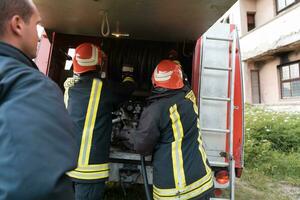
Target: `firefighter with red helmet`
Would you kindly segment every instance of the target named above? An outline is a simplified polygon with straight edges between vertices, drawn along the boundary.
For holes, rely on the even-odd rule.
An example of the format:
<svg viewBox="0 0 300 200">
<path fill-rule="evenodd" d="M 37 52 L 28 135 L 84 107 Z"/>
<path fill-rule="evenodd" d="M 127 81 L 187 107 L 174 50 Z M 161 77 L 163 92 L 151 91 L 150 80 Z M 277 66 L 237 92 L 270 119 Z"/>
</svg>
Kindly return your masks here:
<svg viewBox="0 0 300 200">
<path fill-rule="evenodd" d="M 104 61 L 106 57 L 103 51 L 100 50 L 100 47 L 90 43 L 83 43 L 76 48 L 75 52 L 75 56 L 73 60 L 73 68 L 74 76 L 66 80 L 65 85 L 65 102 L 70 115 L 81 131 L 77 134 L 77 140 L 79 149 L 78 164 L 76 169 L 67 173 L 74 180 L 75 190 L 75 194 L 76 200 L 98 200 L 103 199 L 104 194 L 105 182 L 108 178 L 109 174 L 109 151 L 112 127 L 112 112 L 116 107 L 120 103 L 128 98 L 135 88 L 135 84 L 132 77 L 133 67 L 123 67 L 123 83 L 115 83 L 105 79 L 106 73 L 103 69 L 105 68 Z"/>
<path fill-rule="evenodd" d="M 168 199 L 168 200 L 177 199 L 209 199 L 213 189 L 212 171 L 209 165 L 201 137 L 199 120 L 198 115 L 198 109 L 193 91 L 183 81 L 183 74 L 179 64 L 171 60 L 163 60 L 158 64 L 153 73 L 152 78 L 152 82 L 154 87 L 153 92 L 149 99 L 149 106 L 143 110 L 137 130 L 131 134 L 125 144 L 139 153 L 145 155 L 153 154 L 153 198 L 161 200 Z"/>
</svg>

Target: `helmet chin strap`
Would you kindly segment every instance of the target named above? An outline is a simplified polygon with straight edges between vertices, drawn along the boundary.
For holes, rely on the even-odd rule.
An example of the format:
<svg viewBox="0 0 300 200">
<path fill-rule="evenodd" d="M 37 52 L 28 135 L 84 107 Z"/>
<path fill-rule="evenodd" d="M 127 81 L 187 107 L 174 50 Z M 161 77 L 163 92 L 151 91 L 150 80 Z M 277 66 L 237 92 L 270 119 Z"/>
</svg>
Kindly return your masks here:
<svg viewBox="0 0 300 200">
<path fill-rule="evenodd" d="M 159 87 L 153 87 L 152 90 L 153 93 L 163 93 L 170 90 L 170 89 Z"/>
</svg>

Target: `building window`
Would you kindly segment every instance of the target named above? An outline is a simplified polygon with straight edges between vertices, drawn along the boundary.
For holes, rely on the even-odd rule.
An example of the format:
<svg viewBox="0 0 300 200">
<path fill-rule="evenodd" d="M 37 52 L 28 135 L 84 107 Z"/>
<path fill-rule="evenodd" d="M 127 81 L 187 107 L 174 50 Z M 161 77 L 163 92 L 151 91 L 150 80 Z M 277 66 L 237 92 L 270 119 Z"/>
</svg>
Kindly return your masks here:
<svg viewBox="0 0 300 200">
<path fill-rule="evenodd" d="M 228 15 L 227 17 L 222 19 L 221 22 L 221 23 L 225 23 L 230 24 L 230 19 Z"/>
<path fill-rule="evenodd" d="M 230 20 L 229 16 L 225 19 L 225 23 L 230 24 Z"/>
<path fill-rule="evenodd" d="M 279 69 L 280 69 L 280 74 L 281 90 L 281 94 L 282 98 L 291 97 L 300 97 L 300 69 L 299 71 L 300 66 L 300 62 L 298 61 L 290 64 L 282 65 L 281 65 Z"/>
<path fill-rule="evenodd" d="M 277 8 L 277 12 L 281 12 L 282 11 L 286 8 L 290 6 L 299 2 L 300 2 L 300 0 L 276 0 Z"/>
<path fill-rule="evenodd" d="M 255 13 L 251 12 L 247 12 L 247 25 L 248 31 L 250 31 L 255 28 Z"/>
</svg>

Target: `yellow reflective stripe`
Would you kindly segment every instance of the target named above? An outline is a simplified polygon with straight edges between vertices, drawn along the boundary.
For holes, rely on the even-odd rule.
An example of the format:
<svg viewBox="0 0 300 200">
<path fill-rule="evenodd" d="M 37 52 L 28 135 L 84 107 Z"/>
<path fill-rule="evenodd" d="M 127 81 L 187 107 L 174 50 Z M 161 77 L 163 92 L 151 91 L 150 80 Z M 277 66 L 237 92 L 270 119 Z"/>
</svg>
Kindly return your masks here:
<svg viewBox="0 0 300 200">
<path fill-rule="evenodd" d="M 163 200 L 187 200 L 196 197 L 200 195 L 206 191 L 213 187 L 213 181 L 211 178 L 210 180 L 200 187 L 185 193 L 178 193 L 178 192 L 173 195 L 166 195 L 158 194 L 157 192 L 153 192 L 153 198 L 156 200 L 156 199 Z"/>
<path fill-rule="evenodd" d="M 67 175 L 73 178 L 85 180 L 95 180 L 99 179 L 108 178 L 109 174 L 109 171 L 107 170 L 103 171 L 97 172 L 83 172 L 73 171 L 67 172 Z"/>
<path fill-rule="evenodd" d="M 192 90 L 184 97 L 190 100 L 191 102 L 192 100 L 194 110 L 197 115 L 198 115 L 198 107 L 196 103 L 196 98 Z"/>
<path fill-rule="evenodd" d="M 87 154 L 85 162 L 87 165 L 89 161 L 90 152 L 92 143 L 93 133 L 95 125 L 97 113 L 99 104 L 100 104 L 100 99 L 102 88 L 102 81 L 98 79 L 94 79 L 94 81 L 99 83 L 99 87 L 96 90 L 96 99 L 94 107 L 94 111 L 92 117 L 92 122 L 91 126 L 89 130 L 90 132 L 90 136 L 88 141 Z"/>
<path fill-rule="evenodd" d="M 200 120 L 198 116 L 197 119 L 197 128 L 200 129 Z M 201 136 L 201 133 L 200 134 Z"/>
<path fill-rule="evenodd" d="M 205 151 L 204 151 L 202 142 L 201 138 L 200 125 L 200 120 L 198 116 L 197 121 L 197 126 L 199 134 L 198 139 L 199 146 L 199 150 L 201 154 L 201 156 L 203 160 L 206 170 L 207 173 L 212 170 L 210 168 L 207 164 L 206 161 L 207 157 Z M 193 106 L 196 114 L 198 115 L 198 108 L 196 103 L 196 99 L 194 94 L 192 90 L 185 96 L 188 100 L 189 99 L 193 102 Z"/>
<path fill-rule="evenodd" d="M 87 113 L 86 115 L 84 127 L 79 155 L 78 164 L 79 167 L 88 165 L 92 140 L 93 134 L 97 113 L 98 107 L 100 100 L 101 93 L 102 87 L 102 81 L 98 79 L 94 79 L 93 81 L 90 98 L 89 101 Z"/>
<path fill-rule="evenodd" d="M 183 166 L 182 149 L 182 140 L 184 135 L 183 130 L 182 124 L 180 118 L 180 116 L 177 110 L 177 106 L 176 104 L 169 109 L 170 113 L 170 117 L 172 121 L 172 125 L 174 140 L 174 142 L 172 142 L 172 156 L 173 172 L 175 184 L 176 188 L 180 190 L 184 188 L 186 185 L 184 170 Z"/>
<path fill-rule="evenodd" d="M 209 182 L 202 187 L 199 188 L 187 194 L 182 195 L 182 199 L 185 200 L 187 200 L 195 197 L 203 193 L 213 187 L 213 180 L 210 180 Z"/>
<path fill-rule="evenodd" d="M 205 151 L 204 151 L 202 142 L 201 137 L 201 133 L 199 128 L 198 134 L 199 133 L 198 137 L 199 149 L 203 162 L 204 165 L 206 169 L 207 174 L 208 173 L 212 170 L 211 169 L 207 164 L 207 161 L 206 163 L 207 157 Z"/>
<path fill-rule="evenodd" d="M 153 192 L 159 195 L 164 196 L 175 196 L 179 194 L 180 192 L 180 196 L 182 194 L 188 193 L 200 187 L 205 183 L 211 180 L 212 180 L 212 173 L 210 170 L 210 172 L 205 175 L 205 176 L 191 184 L 185 187 L 184 190 L 180 191 L 179 190 L 175 188 L 167 189 L 163 189 L 157 188 L 154 184 L 153 187 Z"/>
<path fill-rule="evenodd" d="M 103 164 L 93 164 L 85 166 L 81 166 L 75 169 L 75 171 L 88 172 L 93 172 L 91 171 L 95 172 L 100 171 L 109 170 L 109 164 L 107 163 Z"/>
<path fill-rule="evenodd" d="M 134 79 L 131 77 L 125 77 L 122 82 L 128 82 L 126 81 L 134 82 Z"/>
</svg>

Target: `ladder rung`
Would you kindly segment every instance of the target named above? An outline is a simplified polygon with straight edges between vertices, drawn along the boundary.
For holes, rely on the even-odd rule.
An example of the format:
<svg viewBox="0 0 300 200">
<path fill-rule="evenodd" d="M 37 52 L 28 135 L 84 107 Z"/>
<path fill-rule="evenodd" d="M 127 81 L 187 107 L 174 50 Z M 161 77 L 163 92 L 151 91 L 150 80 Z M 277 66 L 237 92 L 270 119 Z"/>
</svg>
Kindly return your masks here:
<svg viewBox="0 0 300 200">
<path fill-rule="evenodd" d="M 210 165 L 214 167 L 228 167 L 229 165 L 229 163 L 223 162 L 216 162 L 212 161 L 208 163 L 210 164 Z"/>
<path fill-rule="evenodd" d="M 230 38 L 222 38 L 210 37 L 206 37 L 206 39 L 211 40 L 223 41 L 227 41 L 230 42 L 234 40 Z"/>
<path fill-rule="evenodd" d="M 215 97 L 210 97 L 202 96 L 201 98 L 204 100 L 210 100 L 221 101 L 225 101 L 229 102 L 230 100 L 230 98 Z"/>
<path fill-rule="evenodd" d="M 232 68 L 224 68 L 210 67 L 204 67 L 204 69 L 216 70 L 223 71 L 232 71 Z"/>
<path fill-rule="evenodd" d="M 223 133 L 229 133 L 230 131 L 231 130 L 225 129 L 220 129 L 206 128 L 201 128 L 201 131 L 218 132 Z"/>
</svg>

